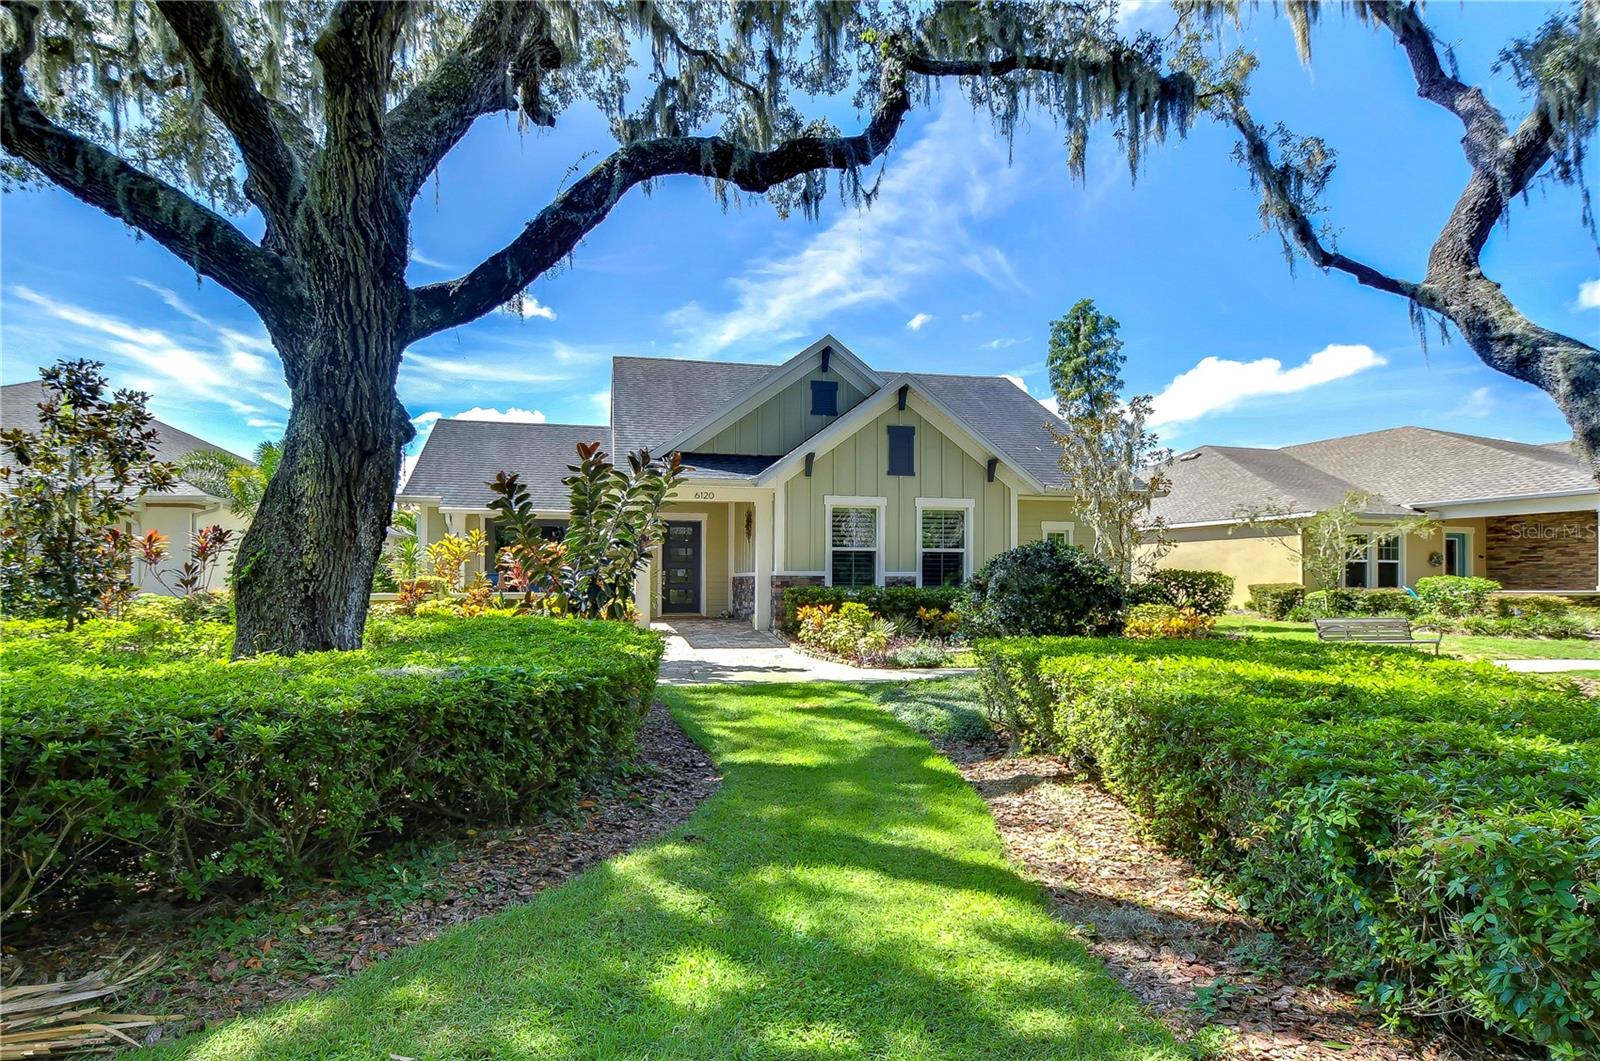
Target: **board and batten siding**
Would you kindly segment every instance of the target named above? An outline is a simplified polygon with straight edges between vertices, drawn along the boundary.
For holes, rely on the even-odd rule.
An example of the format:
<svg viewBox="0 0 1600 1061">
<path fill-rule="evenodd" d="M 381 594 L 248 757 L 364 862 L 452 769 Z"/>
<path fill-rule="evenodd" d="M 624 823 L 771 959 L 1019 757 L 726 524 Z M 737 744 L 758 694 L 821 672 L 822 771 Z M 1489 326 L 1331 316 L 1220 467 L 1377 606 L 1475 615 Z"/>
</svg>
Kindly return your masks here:
<svg viewBox="0 0 1600 1061">
<path fill-rule="evenodd" d="M 883 573 L 909 575 L 918 571 L 917 498 L 972 499 L 974 503 L 969 546 L 973 571 L 989 557 L 1009 547 L 1010 496 L 1005 483 L 986 481 L 986 467 L 912 410 L 891 408 L 828 452 L 816 457 L 811 477 L 798 473 L 784 483 L 784 572 L 822 572 L 826 569 L 827 535 L 825 498 L 829 495 L 886 498 Z M 888 426 L 915 426 L 915 475 L 888 476 Z"/>
<path fill-rule="evenodd" d="M 805 440 L 835 421 L 836 417 L 811 415 L 811 381 L 818 380 L 838 382 L 837 414 L 844 415 L 864 398 L 865 394 L 835 371 L 824 373 L 818 368 L 770 398 L 732 425 L 722 430 L 705 444 L 694 446 L 698 451 L 709 453 L 779 456 L 788 453 Z"/>
</svg>

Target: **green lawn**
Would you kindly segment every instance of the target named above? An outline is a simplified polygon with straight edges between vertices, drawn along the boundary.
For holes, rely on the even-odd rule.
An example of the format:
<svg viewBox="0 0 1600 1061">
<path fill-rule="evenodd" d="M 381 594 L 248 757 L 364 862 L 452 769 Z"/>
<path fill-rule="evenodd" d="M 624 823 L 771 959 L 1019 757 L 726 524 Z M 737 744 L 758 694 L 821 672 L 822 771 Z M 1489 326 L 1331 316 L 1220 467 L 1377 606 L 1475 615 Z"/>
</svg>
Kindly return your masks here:
<svg viewBox="0 0 1600 1061">
<path fill-rule="evenodd" d="M 842 685 L 691 688 L 663 693 L 677 718 L 713 755 L 726 776 L 723 789 L 669 839 L 607 863 L 517 909 L 467 925 L 433 943 L 404 951 L 333 990 L 156 1050 L 155 1057 L 229 1058 L 780 1057 L 1176 1058 L 1186 1055 L 1048 914 L 1038 891 L 1010 868 L 985 805 L 951 765 L 858 689 Z"/>
<path fill-rule="evenodd" d="M 1442 651 L 1469 659 L 1523 659 L 1546 658 L 1600 660 L 1600 641 L 1584 639 L 1556 639 L 1516 638 L 1447 634 L 1443 642 Z M 1308 623 L 1266 620 L 1253 616 L 1226 615 L 1217 620 L 1218 632 L 1315 640 L 1315 629 Z"/>
</svg>

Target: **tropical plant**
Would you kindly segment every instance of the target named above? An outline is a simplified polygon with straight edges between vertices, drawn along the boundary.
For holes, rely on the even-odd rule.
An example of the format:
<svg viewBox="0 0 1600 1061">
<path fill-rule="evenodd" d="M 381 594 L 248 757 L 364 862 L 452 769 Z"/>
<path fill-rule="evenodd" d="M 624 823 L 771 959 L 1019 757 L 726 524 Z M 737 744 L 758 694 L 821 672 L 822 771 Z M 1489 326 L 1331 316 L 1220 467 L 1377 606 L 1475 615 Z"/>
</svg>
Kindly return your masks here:
<svg viewBox="0 0 1600 1061">
<path fill-rule="evenodd" d="M 189 546 L 190 558 L 175 571 L 167 571 L 163 565 L 169 554 L 170 538 L 154 530 L 132 538 L 131 553 L 134 559 L 143 564 L 148 574 L 171 595 L 191 599 L 208 590 L 214 573 L 227 551 L 235 532 L 219 525 L 209 525 L 200 529 L 191 536 Z"/>
<path fill-rule="evenodd" d="M 652 459 L 646 450 L 629 455 L 626 471 L 612 464 L 596 442 L 577 444 L 578 462 L 562 480 L 569 490 L 568 531 L 559 545 L 545 541 L 527 490 L 515 473 L 500 472 L 488 485 L 495 496 L 489 506 L 497 513 L 501 571 L 509 575 L 508 582 L 526 593 L 525 605 L 550 612 L 586 618 L 625 620 L 633 615 L 634 578 L 665 529 L 660 510 L 685 474 L 679 453 L 664 460 Z"/>
<path fill-rule="evenodd" d="M 218 449 L 199 449 L 184 455 L 176 461 L 179 476 L 206 493 L 227 500 L 231 512 L 238 515 L 253 515 L 266 491 L 267 486 L 281 461 L 283 446 L 282 441 L 263 441 L 255 448 L 252 460 L 246 460 L 233 453 Z"/>
<path fill-rule="evenodd" d="M 429 544 L 426 551 L 427 559 L 433 570 L 434 575 L 446 583 L 450 591 L 461 589 L 466 564 L 475 557 L 483 554 L 487 547 L 487 539 L 481 529 L 473 528 L 464 535 L 451 533 Z"/>
<path fill-rule="evenodd" d="M 416 580 L 420 573 L 423 553 L 416 535 L 417 513 L 414 508 L 403 506 L 396 509 L 391 522 L 391 535 L 383 554 L 384 569 L 397 585 Z"/>
<path fill-rule="evenodd" d="M 12 427 L 0 431 L 0 448 L 8 457 L 7 467 L 0 468 L 0 597 L 8 614 L 64 618 L 69 629 L 92 613 L 127 597 L 132 590 L 127 537 L 121 530 L 144 492 L 169 487 L 177 477 L 173 466 L 155 457 L 157 434 L 143 393 L 126 390 L 110 392 L 100 362 L 63 361 L 41 371 L 45 395 L 38 404 L 38 431 Z"/>
<path fill-rule="evenodd" d="M 1118 321 L 1097 311 L 1092 299 L 1082 299 L 1052 325 L 1046 360 L 1063 427 L 1047 425 L 1061 450 L 1060 463 L 1080 504 L 1079 517 L 1090 532 L 1090 551 L 1106 561 L 1127 580 L 1153 567 L 1173 545 L 1165 535 L 1165 520 L 1151 515 L 1152 499 L 1169 485 L 1165 470 L 1173 457 L 1148 427 L 1153 405 L 1150 396 L 1134 396 L 1125 405 L 1119 396 L 1124 384 L 1119 372 L 1124 361 Z"/>
</svg>

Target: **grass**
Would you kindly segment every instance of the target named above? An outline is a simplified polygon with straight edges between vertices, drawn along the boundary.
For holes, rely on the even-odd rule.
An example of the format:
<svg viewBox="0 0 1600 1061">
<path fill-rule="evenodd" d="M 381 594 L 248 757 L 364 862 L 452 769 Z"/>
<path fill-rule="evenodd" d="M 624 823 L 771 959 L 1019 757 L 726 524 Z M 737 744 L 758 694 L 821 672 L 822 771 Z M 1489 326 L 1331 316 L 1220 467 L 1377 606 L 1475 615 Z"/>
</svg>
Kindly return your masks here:
<svg viewBox="0 0 1600 1061">
<path fill-rule="evenodd" d="M 1469 635 L 1445 634 L 1441 651 L 1468 659 L 1600 659 L 1600 641 L 1585 639 L 1559 639 L 1515 638 Z M 1308 623 L 1266 620 L 1255 616 L 1226 615 L 1218 618 L 1217 631 L 1228 633 L 1316 640 L 1315 629 Z"/>
<path fill-rule="evenodd" d="M 948 762 L 854 686 L 776 685 L 664 691 L 673 713 L 724 771 L 724 787 L 682 828 L 662 841 L 607 863 L 511 912 L 480 920 L 374 967 L 335 989 L 155 1050 L 156 1058 L 852 1057 L 1175 1058 L 1186 1054 L 1047 913 L 1039 891 L 1010 868 L 986 805 Z"/>
<path fill-rule="evenodd" d="M 900 683 L 882 683 L 869 688 L 874 700 L 904 725 L 934 740 L 976 742 L 990 735 L 990 726 L 979 706 L 980 698 L 977 676 L 965 675 L 951 678 Z"/>
</svg>

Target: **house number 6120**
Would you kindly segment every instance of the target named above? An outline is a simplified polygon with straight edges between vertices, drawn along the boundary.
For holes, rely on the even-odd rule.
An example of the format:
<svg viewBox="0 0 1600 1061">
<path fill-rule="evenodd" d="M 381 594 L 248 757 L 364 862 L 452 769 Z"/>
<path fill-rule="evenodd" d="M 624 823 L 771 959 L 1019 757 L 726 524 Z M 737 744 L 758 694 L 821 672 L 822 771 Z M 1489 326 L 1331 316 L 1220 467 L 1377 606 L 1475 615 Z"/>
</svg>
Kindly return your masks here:
<svg viewBox="0 0 1600 1061">
<path fill-rule="evenodd" d="M 693 494 L 695 500 L 714 500 L 716 496 L 715 491 L 698 491 Z"/>
</svg>

